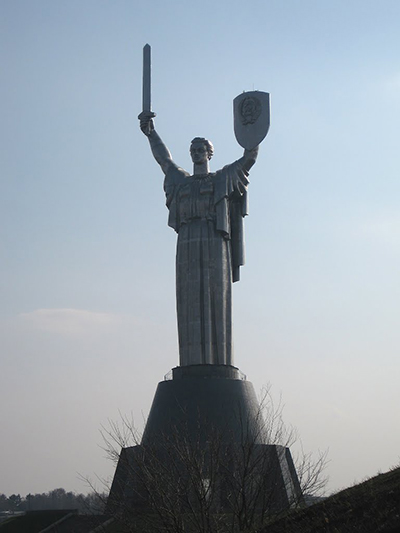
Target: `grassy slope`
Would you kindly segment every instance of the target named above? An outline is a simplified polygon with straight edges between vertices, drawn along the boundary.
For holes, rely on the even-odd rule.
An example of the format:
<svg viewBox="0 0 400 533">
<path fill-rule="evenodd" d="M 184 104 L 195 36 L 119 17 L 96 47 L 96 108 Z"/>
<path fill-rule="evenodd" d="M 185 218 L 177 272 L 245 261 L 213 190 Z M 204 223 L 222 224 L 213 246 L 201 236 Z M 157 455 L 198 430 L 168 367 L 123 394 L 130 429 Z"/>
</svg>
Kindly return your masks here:
<svg viewBox="0 0 400 533">
<path fill-rule="evenodd" d="M 353 487 L 344 490 L 308 508 L 299 511 L 295 511 L 284 517 L 273 522 L 263 529 L 261 533 L 383 533 L 400 533 L 400 467 L 387 473 L 379 475 Z"/>
</svg>

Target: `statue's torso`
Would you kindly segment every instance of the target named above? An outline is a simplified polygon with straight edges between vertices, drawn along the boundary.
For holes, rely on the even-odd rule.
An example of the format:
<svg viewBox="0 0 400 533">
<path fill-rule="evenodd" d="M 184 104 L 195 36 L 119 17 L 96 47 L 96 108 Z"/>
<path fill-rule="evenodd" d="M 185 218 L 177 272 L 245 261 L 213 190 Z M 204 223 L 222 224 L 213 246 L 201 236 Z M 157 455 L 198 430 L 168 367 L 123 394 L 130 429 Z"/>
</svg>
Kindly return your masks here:
<svg viewBox="0 0 400 533">
<path fill-rule="evenodd" d="M 209 220 L 215 220 L 214 190 L 213 173 L 208 175 L 199 177 L 193 176 L 186 178 L 185 182 L 179 186 L 178 197 L 178 208 L 180 225 L 189 223 L 194 220 L 202 219 Z"/>
</svg>

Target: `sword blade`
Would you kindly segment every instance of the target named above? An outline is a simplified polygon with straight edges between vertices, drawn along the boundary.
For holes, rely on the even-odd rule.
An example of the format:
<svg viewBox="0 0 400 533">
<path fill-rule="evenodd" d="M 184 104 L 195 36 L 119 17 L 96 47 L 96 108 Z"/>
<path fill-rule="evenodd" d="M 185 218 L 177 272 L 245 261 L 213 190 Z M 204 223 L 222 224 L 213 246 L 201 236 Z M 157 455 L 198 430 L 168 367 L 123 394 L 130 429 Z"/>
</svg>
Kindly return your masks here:
<svg viewBox="0 0 400 533">
<path fill-rule="evenodd" d="M 142 102 L 142 111 L 151 111 L 151 48 L 149 44 L 146 44 L 143 49 L 143 79 Z"/>
</svg>

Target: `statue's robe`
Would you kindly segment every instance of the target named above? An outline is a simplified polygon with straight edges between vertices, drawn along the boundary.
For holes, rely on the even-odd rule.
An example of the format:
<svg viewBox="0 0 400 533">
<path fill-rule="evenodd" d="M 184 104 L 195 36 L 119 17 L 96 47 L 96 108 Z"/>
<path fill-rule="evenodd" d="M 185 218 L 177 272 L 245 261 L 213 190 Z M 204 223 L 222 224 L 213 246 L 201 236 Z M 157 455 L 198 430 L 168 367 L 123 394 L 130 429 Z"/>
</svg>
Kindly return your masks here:
<svg viewBox="0 0 400 533">
<path fill-rule="evenodd" d="M 243 218 L 247 213 L 247 198 L 248 174 L 242 158 L 217 172 L 201 176 L 191 176 L 181 168 L 173 166 L 165 176 L 164 188 L 169 215 L 168 223 L 178 234 L 176 260 L 176 290 L 180 365 L 211 364 L 233 365 L 232 326 L 232 281 L 239 281 L 239 269 L 244 263 L 244 249 Z"/>
</svg>

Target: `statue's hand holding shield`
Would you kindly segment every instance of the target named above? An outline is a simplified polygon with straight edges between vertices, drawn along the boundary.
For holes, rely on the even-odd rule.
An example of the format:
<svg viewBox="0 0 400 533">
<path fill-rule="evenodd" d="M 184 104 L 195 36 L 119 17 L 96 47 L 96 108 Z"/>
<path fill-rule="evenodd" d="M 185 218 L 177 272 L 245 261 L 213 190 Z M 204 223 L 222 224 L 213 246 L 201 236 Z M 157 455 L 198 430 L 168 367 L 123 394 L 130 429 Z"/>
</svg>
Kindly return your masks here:
<svg viewBox="0 0 400 533">
<path fill-rule="evenodd" d="M 258 91 L 252 91 L 250 92 L 244 92 L 235 98 L 233 102 L 234 108 L 234 130 L 237 142 L 245 149 L 251 151 L 259 145 L 268 133 L 270 122 L 270 97 L 269 93 Z"/>
</svg>

